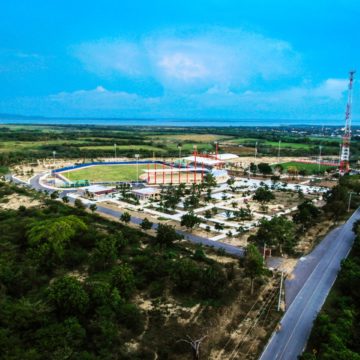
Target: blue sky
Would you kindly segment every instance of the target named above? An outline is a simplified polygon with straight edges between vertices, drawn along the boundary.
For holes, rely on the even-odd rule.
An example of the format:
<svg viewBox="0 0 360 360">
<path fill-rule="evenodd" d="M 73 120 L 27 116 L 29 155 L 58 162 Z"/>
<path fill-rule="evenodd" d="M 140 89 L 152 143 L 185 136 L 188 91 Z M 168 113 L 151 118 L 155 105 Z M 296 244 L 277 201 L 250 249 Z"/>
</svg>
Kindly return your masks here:
<svg viewBox="0 0 360 360">
<path fill-rule="evenodd" d="M 98 1 L 86 0 L 13 0 L 0 2 L 0 112 L 26 115 L 96 117 L 202 118 L 311 119 L 342 119 L 345 107 L 348 70 L 358 67 L 360 58 L 359 35 L 360 3 L 355 0 L 310 1 L 250 0 L 166 0 L 106 0 Z M 353 119 L 360 120 L 360 92 L 355 82 Z"/>
</svg>

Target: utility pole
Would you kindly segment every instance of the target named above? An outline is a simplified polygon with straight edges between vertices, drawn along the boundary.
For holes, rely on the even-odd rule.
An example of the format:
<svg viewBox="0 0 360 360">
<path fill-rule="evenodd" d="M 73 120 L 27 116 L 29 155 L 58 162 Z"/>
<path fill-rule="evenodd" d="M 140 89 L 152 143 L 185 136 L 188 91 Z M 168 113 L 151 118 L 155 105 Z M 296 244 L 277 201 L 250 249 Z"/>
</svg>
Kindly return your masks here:
<svg viewBox="0 0 360 360">
<path fill-rule="evenodd" d="M 266 256 L 266 244 L 264 241 L 263 255 L 263 258 L 265 262 Z"/>
<path fill-rule="evenodd" d="M 349 198 L 347 211 L 350 212 L 351 203 L 352 195 L 356 193 L 352 192 L 349 192 Z"/>
<path fill-rule="evenodd" d="M 280 285 L 279 297 L 278 300 L 278 304 L 277 311 L 280 311 L 281 303 L 282 292 L 283 282 L 284 273 L 282 270 L 281 274 Z"/>
</svg>

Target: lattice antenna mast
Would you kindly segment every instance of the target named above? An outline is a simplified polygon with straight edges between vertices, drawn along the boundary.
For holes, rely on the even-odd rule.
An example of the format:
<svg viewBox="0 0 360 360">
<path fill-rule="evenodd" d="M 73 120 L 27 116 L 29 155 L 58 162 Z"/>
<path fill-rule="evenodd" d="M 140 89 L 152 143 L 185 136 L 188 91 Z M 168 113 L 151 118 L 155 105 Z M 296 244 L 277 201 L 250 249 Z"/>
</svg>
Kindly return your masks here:
<svg viewBox="0 0 360 360">
<path fill-rule="evenodd" d="M 343 175 L 348 172 L 349 172 L 350 168 L 349 162 L 350 154 L 351 129 L 351 123 L 352 101 L 352 93 L 355 71 L 353 70 L 349 72 L 348 98 L 346 107 L 345 118 L 345 126 L 344 133 L 342 141 L 342 146 L 340 160 L 340 167 L 339 171 L 341 175 Z"/>
</svg>

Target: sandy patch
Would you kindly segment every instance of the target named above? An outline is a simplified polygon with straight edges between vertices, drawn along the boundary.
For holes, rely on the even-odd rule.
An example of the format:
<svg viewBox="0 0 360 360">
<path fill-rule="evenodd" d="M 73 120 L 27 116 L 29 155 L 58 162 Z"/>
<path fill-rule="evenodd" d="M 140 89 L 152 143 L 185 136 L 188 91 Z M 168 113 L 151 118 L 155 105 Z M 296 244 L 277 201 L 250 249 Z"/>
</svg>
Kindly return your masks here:
<svg viewBox="0 0 360 360">
<path fill-rule="evenodd" d="M 1 209 L 12 210 L 16 210 L 21 206 L 25 206 L 26 208 L 30 207 L 34 207 L 37 206 L 41 204 L 39 200 L 34 199 L 27 196 L 16 194 L 12 194 L 1 199 L 0 206 Z"/>
</svg>

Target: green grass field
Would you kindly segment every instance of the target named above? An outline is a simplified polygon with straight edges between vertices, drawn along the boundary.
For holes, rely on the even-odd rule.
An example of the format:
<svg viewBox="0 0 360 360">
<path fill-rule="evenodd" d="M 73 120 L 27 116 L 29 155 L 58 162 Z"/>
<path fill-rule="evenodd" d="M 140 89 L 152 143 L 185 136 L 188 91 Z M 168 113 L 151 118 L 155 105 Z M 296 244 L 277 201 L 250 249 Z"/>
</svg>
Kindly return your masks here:
<svg viewBox="0 0 360 360">
<path fill-rule="evenodd" d="M 281 164 L 286 172 L 289 167 L 296 167 L 298 171 L 304 170 L 308 172 L 309 173 L 317 173 L 319 170 L 319 165 L 317 164 L 313 164 L 298 162 L 287 162 L 285 163 L 281 163 L 280 166 Z M 335 166 L 323 165 L 321 165 L 320 170 L 326 170 L 335 168 Z"/>
<path fill-rule="evenodd" d="M 161 148 L 149 145 L 117 145 L 117 150 L 140 150 L 138 151 L 145 150 L 157 152 L 165 152 L 166 150 Z M 80 147 L 81 150 L 105 150 L 114 151 L 114 146 L 112 145 L 101 145 L 97 146 L 96 145 L 92 146 L 88 146 Z"/>
<path fill-rule="evenodd" d="M 96 165 L 98 166 L 93 166 L 76 170 L 65 172 L 61 174 L 71 181 L 82 180 L 87 180 L 91 182 L 112 181 L 137 181 L 137 165 Z M 147 165 L 139 164 L 139 176 L 144 173 L 142 171 L 147 169 Z M 150 169 L 154 168 L 154 166 L 150 164 Z M 160 168 L 158 164 L 158 169 Z"/>
</svg>

